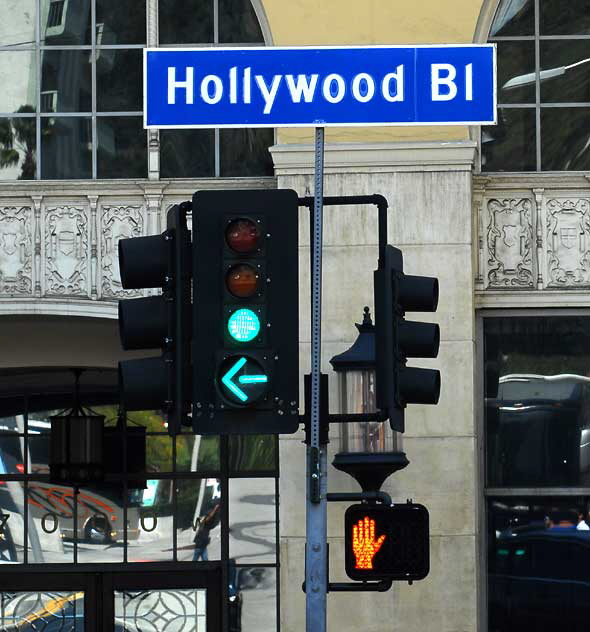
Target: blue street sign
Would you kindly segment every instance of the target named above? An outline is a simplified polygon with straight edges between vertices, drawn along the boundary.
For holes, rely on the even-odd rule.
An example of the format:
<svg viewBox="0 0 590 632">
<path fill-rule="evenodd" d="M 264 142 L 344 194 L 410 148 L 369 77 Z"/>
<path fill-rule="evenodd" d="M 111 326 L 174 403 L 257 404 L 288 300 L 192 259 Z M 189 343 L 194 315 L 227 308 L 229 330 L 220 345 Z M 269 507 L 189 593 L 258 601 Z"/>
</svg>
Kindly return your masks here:
<svg viewBox="0 0 590 632">
<path fill-rule="evenodd" d="M 299 126 L 489 124 L 496 122 L 496 52 L 494 44 L 481 45 L 404 47 L 400 46 L 294 48 L 257 48 L 144 49 L 144 123 L 146 128 L 255 127 Z"/>
</svg>

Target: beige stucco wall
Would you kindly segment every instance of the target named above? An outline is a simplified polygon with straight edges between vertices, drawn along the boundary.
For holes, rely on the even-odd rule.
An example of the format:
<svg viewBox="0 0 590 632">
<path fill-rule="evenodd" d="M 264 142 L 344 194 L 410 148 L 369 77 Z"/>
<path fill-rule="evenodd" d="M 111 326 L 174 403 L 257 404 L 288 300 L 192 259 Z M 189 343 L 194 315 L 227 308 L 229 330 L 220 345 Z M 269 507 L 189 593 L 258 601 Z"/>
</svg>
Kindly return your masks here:
<svg viewBox="0 0 590 632">
<path fill-rule="evenodd" d="M 439 277 L 440 297 L 438 313 L 413 315 L 416 319 L 440 323 L 441 347 L 437 361 L 415 360 L 412 365 L 438 367 L 442 374 L 441 398 L 438 406 L 410 406 L 407 411 L 403 446 L 411 465 L 384 484 L 397 503 L 410 498 L 429 507 L 431 520 L 431 572 L 428 578 L 412 587 L 399 583 L 389 593 L 333 593 L 328 598 L 328 629 L 376 632 L 431 630 L 436 620 L 436 632 L 474 632 L 477 628 L 477 469 L 475 445 L 474 386 L 475 347 L 472 236 L 472 167 L 476 143 L 468 141 L 452 143 L 391 143 L 326 145 L 325 195 L 384 194 L 390 203 L 388 241 L 403 249 L 405 272 Z M 330 410 L 338 412 L 337 381 L 328 359 L 349 347 L 357 336 L 353 323 L 360 321 L 364 304 L 373 307 L 372 273 L 377 264 L 377 215 L 373 207 L 330 207 L 325 209 L 323 275 L 322 370 L 330 375 Z M 299 632 L 304 629 L 305 603 L 300 584 L 304 576 L 305 512 L 305 450 L 298 435 L 281 439 L 281 619 L 283 632 Z M 280 145 L 272 149 L 280 187 L 293 188 L 303 195 L 313 192 L 313 146 Z M 309 321 L 309 228 L 304 214 L 300 232 L 301 246 L 300 266 L 301 298 L 300 362 L 303 373 L 309 371 L 310 338 Z M 343 516 L 347 503 L 328 504 L 331 581 L 343 581 Z M 355 482 L 329 465 L 328 491 L 359 491 Z M 338 450 L 338 427 L 332 427 L 328 462 Z"/>
<path fill-rule="evenodd" d="M 362 45 L 383 44 L 401 45 L 406 44 L 465 44 L 473 42 L 483 4 L 490 4 L 479 0 L 448 0 L 444 2 L 429 0 L 389 2 L 385 0 L 320 0 L 296 0 L 287 4 L 282 0 L 262 0 L 274 46 Z M 468 128 L 464 126 L 436 127 L 416 127 L 327 128 L 326 140 L 336 142 L 411 140 L 459 140 L 469 138 Z M 278 143 L 311 142 L 314 130 L 304 128 L 278 130 Z"/>
</svg>

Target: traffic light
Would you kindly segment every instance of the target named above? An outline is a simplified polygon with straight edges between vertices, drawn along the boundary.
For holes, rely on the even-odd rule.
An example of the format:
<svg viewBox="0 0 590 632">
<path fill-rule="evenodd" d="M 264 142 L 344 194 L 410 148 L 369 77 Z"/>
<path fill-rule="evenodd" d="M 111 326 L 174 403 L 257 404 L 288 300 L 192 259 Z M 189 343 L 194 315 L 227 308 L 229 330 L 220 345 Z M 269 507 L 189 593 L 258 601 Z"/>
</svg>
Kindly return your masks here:
<svg viewBox="0 0 590 632">
<path fill-rule="evenodd" d="M 438 324 L 407 321 L 404 316 L 407 311 L 426 312 L 435 312 L 438 304 L 438 279 L 430 277 L 404 275 L 402 251 L 388 244 L 374 274 L 375 323 L 376 371 L 376 400 L 378 408 L 387 412 L 392 429 L 404 433 L 404 410 L 407 404 L 438 404 L 440 389 L 440 371 L 406 366 L 407 358 L 435 358 L 438 354 L 440 334 Z"/>
<path fill-rule="evenodd" d="M 429 574 L 429 515 L 427 509 L 419 504 L 408 503 L 390 506 L 371 504 L 359 504 L 351 506 L 345 511 L 345 573 L 353 580 L 420 580 Z"/>
<path fill-rule="evenodd" d="M 159 356 L 119 362 L 119 386 L 123 410 L 163 409 L 168 419 L 168 433 L 173 435 L 180 431 L 180 424 L 186 423 L 186 416 L 190 409 L 190 348 L 191 306 L 190 283 L 191 268 L 190 259 L 190 233 L 187 227 L 186 216 L 191 204 L 185 203 L 171 208 L 167 217 L 167 230 L 157 235 L 120 240 L 118 245 L 121 282 L 124 289 L 161 288 L 162 294 L 119 301 L 119 328 L 122 347 L 126 350 L 162 348 L 163 353 Z"/>
<path fill-rule="evenodd" d="M 195 308 L 193 314 L 193 429 L 198 434 L 292 433 L 298 429 L 298 196 L 293 190 L 212 190 L 196 192 L 193 198 L 193 292 Z"/>
</svg>

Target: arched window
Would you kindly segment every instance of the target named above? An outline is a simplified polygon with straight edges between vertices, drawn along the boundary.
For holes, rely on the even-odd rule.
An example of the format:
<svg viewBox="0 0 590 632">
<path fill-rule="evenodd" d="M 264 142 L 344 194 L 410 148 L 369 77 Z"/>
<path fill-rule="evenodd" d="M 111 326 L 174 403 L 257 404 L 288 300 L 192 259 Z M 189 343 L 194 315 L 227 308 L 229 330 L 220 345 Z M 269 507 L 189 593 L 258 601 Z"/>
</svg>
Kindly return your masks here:
<svg viewBox="0 0 590 632">
<path fill-rule="evenodd" d="M 2 19 L 0 23 L 0 74 L 3 84 L 0 90 L 0 180 L 37 179 L 142 178 L 148 177 L 148 142 L 155 143 L 142 127 L 142 49 L 146 46 L 168 46 L 262 45 L 265 39 L 250 0 L 67 0 L 2 0 Z M 273 144 L 273 129 L 239 130 L 165 130 L 160 133 L 159 173 L 162 178 L 272 175 L 272 162 L 267 148 Z"/>
<path fill-rule="evenodd" d="M 510 171 L 590 171 L 590 2 L 585 0 L 501 0 L 491 28 L 489 40 L 498 44 L 498 126 L 481 127 L 482 170 L 487 172 Z"/>
</svg>

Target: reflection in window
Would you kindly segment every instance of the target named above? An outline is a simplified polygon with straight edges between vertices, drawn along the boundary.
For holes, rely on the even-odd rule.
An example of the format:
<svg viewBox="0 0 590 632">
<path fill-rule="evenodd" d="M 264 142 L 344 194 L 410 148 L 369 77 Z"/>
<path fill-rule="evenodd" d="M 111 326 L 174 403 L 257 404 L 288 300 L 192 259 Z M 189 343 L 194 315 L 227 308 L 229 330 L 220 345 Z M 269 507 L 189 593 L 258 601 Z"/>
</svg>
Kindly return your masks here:
<svg viewBox="0 0 590 632">
<path fill-rule="evenodd" d="M 558 629 L 582 630 L 587 626 L 588 600 L 590 593 L 590 578 L 587 571 L 590 566 L 590 531 L 588 527 L 588 513 L 590 498 L 581 496 L 561 497 L 543 497 L 533 498 L 488 498 L 488 604 L 489 629 L 498 632 L 515 632 L 526 627 L 541 632 L 549 632 Z"/>
<path fill-rule="evenodd" d="M 134 0 L 24 0 L 11 9 L 7 27 L 0 23 L 0 73 L 6 80 L 0 96 L 0 164 L 0 180 L 31 179 L 146 178 L 148 174 L 148 135 L 142 126 L 142 50 L 146 44 L 146 1 Z M 161 130 L 159 141 L 152 139 L 151 151 L 160 153 L 151 164 L 160 169 L 161 178 L 229 177 L 269 176 L 273 174 L 272 160 L 268 150 L 274 139 L 274 131 L 265 129 L 239 130 Z M 250 0 L 159 0 L 157 17 L 160 46 L 237 44 L 264 44 L 263 34 Z M 35 20 L 40 27 L 35 35 Z"/>
<path fill-rule="evenodd" d="M 230 532 L 229 545 L 229 556 L 239 564 L 244 563 L 271 564 L 276 562 L 276 513 L 275 480 L 250 478 L 240 479 L 235 478 L 230 480 L 229 487 L 229 504 L 230 508 L 229 523 Z"/>
<path fill-rule="evenodd" d="M 543 486 L 588 485 L 590 481 L 590 351 L 589 319 L 582 317 L 522 317 L 518 318 L 490 318 L 484 320 L 486 376 L 486 437 L 489 486 Z"/>
<path fill-rule="evenodd" d="M 585 171 L 590 163 L 590 135 L 588 131 L 588 119 L 590 108 L 589 54 L 587 40 L 574 38 L 590 34 L 590 23 L 587 0 L 581 0 L 565 3 L 555 0 L 504 0 L 499 5 L 490 33 L 490 41 L 496 42 L 498 47 L 498 85 L 499 127 L 481 127 L 481 162 L 483 171 Z M 540 54 L 535 56 L 537 46 Z"/>
<path fill-rule="evenodd" d="M 229 467 L 231 471 L 274 471 L 276 468 L 277 452 L 278 448 L 277 443 L 277 437 L 272 435 L 234 435 L 229 437 Z"/>
<path fill-rule="evenodd" d="M 239 601 L 240 627 L 233 628 L 242 632 L 257 632 L 263 628 L 267 632 L 272 632 L 277 630 L 276 607 L 276 568 L 262 567 L 237 567 L 235 571 L 235 587 L 236 601 Z M 230 601 L 230 626 L 232 622 L 232 605 Z M 230 600 L 232 595 L 232 584 L 230 584 Z"/>
</svg>

